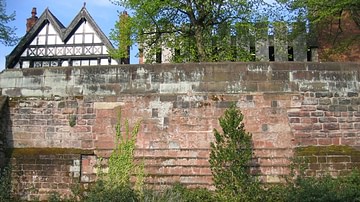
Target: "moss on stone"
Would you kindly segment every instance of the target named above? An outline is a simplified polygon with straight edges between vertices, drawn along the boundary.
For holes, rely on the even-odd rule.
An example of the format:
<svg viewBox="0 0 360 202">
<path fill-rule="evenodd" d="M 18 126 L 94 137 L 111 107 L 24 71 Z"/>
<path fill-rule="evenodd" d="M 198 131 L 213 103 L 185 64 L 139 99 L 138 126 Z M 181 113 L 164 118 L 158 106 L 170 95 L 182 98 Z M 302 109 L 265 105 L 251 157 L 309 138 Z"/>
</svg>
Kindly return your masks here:
<svg viewBox="0 0 360 202">
<path fill-rule="evenodd" d="M 343 155 L 356 156 L 360 156 L 360 151 L 350 146 L 344 145 L 331 145 L 329 146 L 313 146 L 303 147 L 299 147 L 295 149 L 295 155 L 298 156 L 314 156 L 333 155 Z"/>
<path fill-rule="evenodd" d="M 84 96 L 82 95 L 77 95 L 73 97 L 77 100 L 83 100 L 84 98 Z"/>
<path fill-rule="evenodd" d="M 29 156 L 46 155 L 66 154 L 88 154 L 86 155 L 94 154 L 94 151 L 92 150 L 88 150 L 73 148 L 11 148 L 6 150 L 6 156 L 10 158 L 19 157 Z"/>
</svg>

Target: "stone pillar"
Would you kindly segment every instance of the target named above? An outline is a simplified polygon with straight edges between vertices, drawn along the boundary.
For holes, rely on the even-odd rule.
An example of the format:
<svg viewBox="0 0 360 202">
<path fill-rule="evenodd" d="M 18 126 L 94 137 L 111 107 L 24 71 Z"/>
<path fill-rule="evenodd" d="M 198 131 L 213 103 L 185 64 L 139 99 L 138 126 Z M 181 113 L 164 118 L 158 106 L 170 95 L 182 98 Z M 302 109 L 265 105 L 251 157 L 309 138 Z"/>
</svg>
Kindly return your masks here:
<svg viewBox="0 0 360 202">
<path fill-rule="evenodd" d="M 269 49 L 268 30 L 268 23 L 266 22 L 260 22 L 262 23 L 257 23 L 255 26 L 256 31 L 255 42 L 255 48 L 256 60 L 263 61 L 269 61 Z"/>
<path fill-rule="evenodd" d="M 293 53 L 294 61 L 305 62 L 307 61 L 307 49 L 306 30 L 305 23 L 294 23 L 293 25 L 293 29 L 294 39 L 292 43 L 293 45 Z"/>
<path fill-rule="evenodd" d="M 288 61 L 288 48 L 287 37 L 288 33 L 286 24 L 283 22 L 275 22 L 274 25 L 274 49 L 275 61 Z"/>
</svg>

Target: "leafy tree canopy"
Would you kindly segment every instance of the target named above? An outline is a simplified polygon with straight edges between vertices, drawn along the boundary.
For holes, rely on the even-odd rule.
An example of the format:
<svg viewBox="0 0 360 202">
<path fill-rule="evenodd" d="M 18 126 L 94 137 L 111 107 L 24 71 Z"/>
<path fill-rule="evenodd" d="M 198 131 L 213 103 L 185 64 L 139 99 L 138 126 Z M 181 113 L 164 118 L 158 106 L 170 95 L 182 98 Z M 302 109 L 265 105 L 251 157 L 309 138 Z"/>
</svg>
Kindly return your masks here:
<svg viewBox="0 0 360 202">
<path fill-rule="evenodd" d="M 131 19 L 125 10 L 119 17 L 119 21 L 116 22 L 115 27 L 111 32 L 110 35 L 110 39 L 114 44 L 117 48 L 115 49 L 110 50 L 110 52 L 109 52 L 112 57 L 117 59 L 121 59 L 121 63 L 129 64 L 129 61 L 124 61 L 130 57 L 130 51 L 129 47 L 131 46 L 131 37 L 130 39 L 131 33 L 131 27 L 132 29 L 131 23 Z"/>
<path fill-rule="evenodd" d="M 264 4 L 263 0 L 180 0 L 176 1 L 170 0 L 109 0 L 117 5 L 122 6 L 133 11 L 131 15 L 131 34 L 132 43 L 137 42 L 150 53 L 155 53 L 163 46 L 171 48 L 175 50 L 176 56 L 172 57 L 173 61 L 177 62 L 194 61 L 202 61 L 248 60 L 249 56 L 239 51 L 235 54 L 232 42 L 235 34 L 239 35 L 237 27 L 246 26 L 249 31 L 249 22 L 253 22 L 262 19 L 260 10 L 264 8 Z"/>
<path fill-rule="evenodd" d="M 312 23 L 322 22 L 329 19 L 334 17 L 340 19 L 343 12 L 349 12 L 351 17 L 360 29 L 360 1 L 348 0 L 340 0 L 342 1 L 336 0 L 278 0 L 278 2 L 284 5 L 291 11 L 295 11 L 297 14 L 297 16 L 300 16 L 308 20 Z"/>
<path fill-rule="evenodd" d="M 355 54 L 348 52 L 352 47 L 357 47 L 360 43 L 360 35 L 355 33 L 360 33 L 360 1 L 356 0 L 278 0 L 279 5 L 284 6 L 285 10 L 283 13 L 288 13 L 293 17 L 289 20 L 306 23 L 311 32 L 316 35 L 309 35 L 312 38 L 317 35 L 318 42 L 321 48 L 321 53 L 322 60 L 327 60 L 332 61 L 342 57 L 343 54 Z"/>
<path fill-rule="evenodd" d="M 17 38 L 15 34 L 15 28 L 8 26 L 7 24 L 12 21 L 15 20 L 15 13 L 13 13 L 9 15 L 6 14 L 6 4 L 5 0 L 0 0 L 0 42 L 3 44 L 8 46 L 15 45 L 18 39 Z"/>
</svg>

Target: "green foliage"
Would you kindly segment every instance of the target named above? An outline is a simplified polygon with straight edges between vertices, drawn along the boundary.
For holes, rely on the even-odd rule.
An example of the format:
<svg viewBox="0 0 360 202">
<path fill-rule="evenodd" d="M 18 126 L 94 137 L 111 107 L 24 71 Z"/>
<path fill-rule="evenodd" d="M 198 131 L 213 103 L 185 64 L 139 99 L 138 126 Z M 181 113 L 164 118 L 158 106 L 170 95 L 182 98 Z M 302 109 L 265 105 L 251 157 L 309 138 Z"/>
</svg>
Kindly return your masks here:
<svg viewBox="0 0 360 202">
<path fill-rule="evenodd" d="M 11 183 L 11 168 L 9 167 L 3 167 L 5 168 L 0 168 L 0 202 L 11 201 L 11 192 L 12 188 Z"/>
<path fill-rule="evenodd" d="M 213 202 L 217 201 L 214 193 L 204 188 L 199 188 L 189 189 L 180 184 L 175 184 L 170 190 L 173 192 L 178 193 L 181 197 L 181 201 L 188 202 Z"/>
<path fill-rule="evenodd" d="M 62 201 L 60 194 L 56 192 L 53 192 L 53 194 L 52 192 L 48 198 L 48 201 L 51 202 L 58 202 Z"/>
<path fill-rule="evenodd" d="M 138 42 L 143 50 L 150 53 L 144 57 L 151 62 L 155 61 L 154 54 L 162 47 L 167 47 L 173 50 L 172 61 L 176 62 L 235 61 L 248 60 L 249 56 L 249 50 L 238 54 L 233 48 L 236 44 L 235 39 L 242 36 L 237 33 L 236 26 L 237 23 L 245 23 L 250 24 L 257 21 L 262 20 L 264 4 L 263 0 L 235 0 L 231 1 L 223 0 L 209 0 L 205 1 L 201 0 L 187 1 L 157 0 L 109 0 L 117 5 L 122 6 L 133 11 L 131 23 L 131 34 L 134 38 L 131 43 Z M 247 52 L 246 58 L 241 56 Z"/>
<path fill-rule="evenodd" d="M 330 19 L 340 19 L 343 11 L 348 11 L 351 17 L 355 22 L 360 29 L 360 14 L 359 10 L 360 6 L 360 2 L 351 0 L 334 1 L 322 0 L 309 0 L 305 1 L 301 0 L 283 0 L 278 2 L 280 2 L 286 6 L 291 11 L 296 11 L 297 15 L 309 20 L 312 23 L 316 23 L 320 22 L 322 23 Z"/>
<path fill-rule="evenodd" d="M 0 42 L 5 45 L 10 46 L 14 45 L 17 43 L 18 39 L 15 34 L 15 28 L 5 25 L 12 21 L 15 20 L 15 13 L 13 13 L 9 15 L 6 14 L 6 5 L 5 0 L 0 0 Z"/>
<path fill-rule="evenodd" d="M 219 119 L 220 125 L 224 133 L 220 133 L 218 130 L 214 129 L 215 142 L 211 143 L 210 164 L 213 175 L 214 182 L 216 187 L 219 192 L 223 193 L 225 197 L 239 197 L 243 199 L 249 197 L 247 194 L 253 194 L 254 191 L 258 190 L 258 184 L 255 178 L 250 173 L 250 164 L 252 157 L 252 138 L 251 134 L 245 131 L 244 126 L 242 122 L 243 118 L 241 111 L 236 108 L 235 104 L 232 104 L 225 112 L 223 116 Z"/>
<path fill-rule="evenodd" d="M 70 128 L 71 127 L 74 127 L 76 125 L 77 117 L 76 115 L 69 115 L 68 119 L 69 123 Z"/>
<path fill-rule="evenodd" d="M 328 175 L 323 176 L 319 177 L 300 177 L 296 180 L 294 185 L 288 187 L 287 201 L 300 201 L 304 202 L 309 201 L 325 201 L 360 201 L 360 171 L 354 171 L 350 174 L 342 177 L 334 178 Z"/>
<path fill-rule="evenodd" d="M 360 43 L 360 35 L 356 34 L 360 29 L 360 1 L 348 0 L 339 0 L 335 1 L 323 0 L 277 0 L 278 4 L 274 7 L 276 10 L 276 15 L 279 19 L 288 21 L 290 23 L 304 24 L 300 29 L 293 29 L 292 32 L 293 38 L 305 33 L 306 28 L 310 30 L 309 37 L 307 38 L 312 39 L 318 37 L 327 45 L 332 45 L 331 48 L 322 47 L 322 60 L 332 60 L 331 58 L 348 50 L 349 46 Z M 352 30 L 347 30 L 350 21 L 353 21 L 354 26 L 350 28 Z M 343 33 L 350 32 L 351 32 L 342 36 Z M 305 26 L 306 23 L 307 28 Z"/>
<path fill-rule="evenodd" d="M 359 170 L 354 170 L 347 175 L 335 178 L 328 175 L 317 177 L 308 177 L 299 175 L 294 181 L 289 181 L 288 183 L 272 185 L 265 185 L 259 186 L 255 189 L 244 189 L 245 192 L 240 195 L 227 195 L 228 192 L 224 192 L 220 189 L 218 193 L 202 188 L 189 189 L 180 184 L 176 184 L 166 189 L 160 190 L 153 190 L 145 189 L 142 197 L 129 185 L 119 186 L 113 185 L 117 187 L 113 189 L 106 188 L 108 183 L 100 179 L 84 195 L 83 190 L 73 192 L 73 197 L 66 199 L 62 199 L 59 194 L 54 193 L 49 197 L 48 201 L 83 201 L 87 202 L 108 201 L 125 201 L 134 202 L 138 201 L 151 202 L 166 202 L 170 201 L 187 202 L 203 202 L 254 201 L 299 202 L 307 201 L 316 202 L 328 202 L 356 201 L 360 201 L 360 174 Z M 1 201 L 10 201 L 8 200 L 0 200 Z"/>
<path fill-rule="evenodd" d="M 180 184 L 176 184 L 164 190 L 158 191 L 151 190 L 147 190 L 145 193 L 144 201 L 151 202 L 166 202 L 170 201 L 187 202 L 214 202 L 218 201 L 215 197 L 214 193 L 206 189 L 202 188 L 189 189 Z"/>
<path fill-rule="evenodd" d="M 129 49 L 133 42 L 132 39 L 132 20 L 125 11 L 119 17 L 119 21 L 116 21 L 115 26 L 115 28 L 111 30 L 110 37 L 110 39 L 117 48 L 115 49 L 111 49 L 109 52 L 112 58 L 119 59 L 125 58 L 129 58 L 130 57 L 129 53 Z"/>
<path fill-rule="evenodd" d="M 120 115 L 119 121 L 116 127 L 116 138 L 115 142 L 116 146 L 111 155 L 109 159 L 109 172 L 107 177 L 110 183 L 109 187 L 114 185 L 112 184 L 124 185 L 128 185 L 130 182 L 130 177 L 134 174 L 139 173 L 139 170 L 143 170 L 143 166 L 135 164 L 134 159 L 134 152 L 136 145 L 136 140 L 137 136 L 140 126 L 141 122 L 139 121 L 136 123 L 132 130 L 130 130 L 128 120 L 125 120 L 124 128 L 122 128 L 121 121 L 121 113 Z M 121 129 L 124 129 L 124 134 L 122 133 Z M 142 174 L 140 177 L 142 178 Z"/>
<path fill-rule="evenodd" d="M 125 120 L 124 127 L 121 123 L 121 112 L 119 115 L 119 120 L 116 127 L 115 147 L 109 159 L 108 164 L 109 169 L 107 174 L 100 172 L 99 179 L 90 189 L 84 197 L 84 201 L 138 201 L 143 197 L 144 177 L 144 167 L 143 163 L 136 163 L 134 157 L 134 152 L 136 145 L 136 140 L 139 130 L 141 122 L 139 120 L 132 129 L 130 129 L 128 120 Z M 131 183 L 130 179 L 133 175 L 136 181 L 134 187 Z"/>
<path fill-rule="evenodd" d="M 108 182 L 102 181 L 104 180 L 100 180 L 95 183 L 95 184 L 90 190 L 84 198 L 83 201 L 86 202 L 113 201 L 130 202 L 134 202 L 139 201 L 139 198 L 136 192 L 132 189 L 130 185 L 125 185 L 113 184 L 113 188 L 108 187 Z"/>
</svg>

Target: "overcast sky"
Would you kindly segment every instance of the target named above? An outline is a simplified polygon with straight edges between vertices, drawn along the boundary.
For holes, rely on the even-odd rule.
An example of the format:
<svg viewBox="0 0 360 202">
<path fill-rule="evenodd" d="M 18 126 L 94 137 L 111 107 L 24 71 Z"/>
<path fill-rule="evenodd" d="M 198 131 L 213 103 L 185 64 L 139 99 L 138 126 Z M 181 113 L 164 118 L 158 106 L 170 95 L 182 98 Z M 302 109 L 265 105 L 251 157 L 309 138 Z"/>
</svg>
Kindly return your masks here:
<svg viewBox="0 0 360 202">
<path fill-rule="evenodd" d="M 51 12 L 61 21 L 63 25 L 67 27 L 81 9 L 86 1 L 86 7 L 88 11 L 98 25 L 108 37 L 110 32 L 114 27 L 115 22 L 118 18 L 118 11 L 121 12 L 125 9 L 113 4 L 108 0 L 5 0 L 7 5 L 6 4 L 7 15 L 15 11 L 16 15 L 16 20 L 9 24 L 16 27 L 16 33 L 18 37 L 24 37 L 26 30 L 26 19 L 31 17 L 31 11 L 33 7 L 37 7 L 37 16 L 40 17 L 44 10 L 48 7 Z M 0 72 L 5 68 L 5 56 L 9 54 L 16 47 L 7 47 L 1 44 L 0 45 Z M 131 64 L 135 64 L 138 63 L 138 58 L 135 57 L 136 52 L 136 48 L 133 48 L 131 52 Z"/>
</svg>

